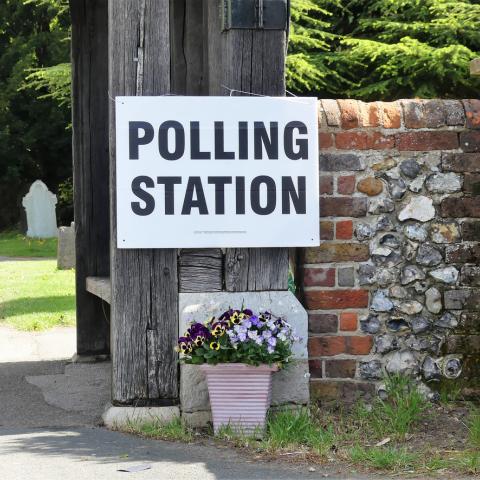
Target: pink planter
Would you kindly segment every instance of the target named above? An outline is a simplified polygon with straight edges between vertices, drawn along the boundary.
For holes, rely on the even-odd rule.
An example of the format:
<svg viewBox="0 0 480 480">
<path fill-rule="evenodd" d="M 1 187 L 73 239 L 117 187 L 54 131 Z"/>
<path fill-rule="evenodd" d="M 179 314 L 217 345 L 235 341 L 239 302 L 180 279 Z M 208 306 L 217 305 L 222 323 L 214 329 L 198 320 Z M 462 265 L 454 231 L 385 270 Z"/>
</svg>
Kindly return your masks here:
<svg viewBox="0 0 480 480">
<path fill-rule="evenodd" d="M 256 430 L 262 433 L 265 426 L 266 414 L 271 402 L 271 373 L 279 369 L 275 366 L 261 365 L 257 367 L 239 363 L 212 365 L 205 364 L 200 367 L 206 376 L 213 418 L 214 432 L 217 433 L 222 426 L 229 426 L 237 433 L 251 434 Z"/>
</svg>

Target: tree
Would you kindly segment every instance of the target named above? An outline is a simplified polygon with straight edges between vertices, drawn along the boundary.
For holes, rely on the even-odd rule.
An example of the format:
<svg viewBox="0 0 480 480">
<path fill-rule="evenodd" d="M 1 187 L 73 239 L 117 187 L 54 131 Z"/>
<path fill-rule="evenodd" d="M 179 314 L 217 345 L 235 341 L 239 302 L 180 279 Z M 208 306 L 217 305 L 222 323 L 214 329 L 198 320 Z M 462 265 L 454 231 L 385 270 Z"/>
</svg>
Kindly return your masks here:
<svg viewBox="0 0 480 480">
<path fill-rule="evenodd" d="M 478 95 L 480 81 L 470 77 L 468 67 L 470 60 L 480 55 L 480 30 L 477 25 L 480 14 L 480 0 L 463 1 L 449 0 L 350 0 L 339 1 L 325 0 L 292 0 L 293 31 L 301 34 L 299 39 L 297 35 L 291 37 L 290 47 L 289 68 L 294 73 L 289 73 L 288 82 L 289 88 L 300 93 L 314 93 L 321 97 L 350 97 L 366 100 L 388 100 L 405 97 L 437 97 L 458 98 Z"/>
</svg>

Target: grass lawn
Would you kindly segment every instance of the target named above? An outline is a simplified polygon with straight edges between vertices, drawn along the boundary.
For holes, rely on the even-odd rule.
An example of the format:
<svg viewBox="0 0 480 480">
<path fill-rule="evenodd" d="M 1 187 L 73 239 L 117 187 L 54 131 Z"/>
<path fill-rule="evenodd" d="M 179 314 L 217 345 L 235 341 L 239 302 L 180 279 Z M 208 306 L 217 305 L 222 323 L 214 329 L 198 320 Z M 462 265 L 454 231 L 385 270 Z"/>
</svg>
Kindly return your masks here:
<svg viewBox="0 0 480 480">
<path fill-rule="evenodd" d="M 0 256 L 17 257 L 49 257 L 54 258 L 57 254 L 57 238 L 41 239 L 36 239 L 27 237 L 17 232 L 0 232 Z"/>
<path fill-rule="evenodd" d="M 56 270 L 56 260 L 26 260 L 24 261 L 8 261 L 0 262 L 0 324 L 7 324 L 21 330 L 41 330 L 57 326 L 67 326 L 75 324 L 75 277 L 74 270 Z"/>
</svg>

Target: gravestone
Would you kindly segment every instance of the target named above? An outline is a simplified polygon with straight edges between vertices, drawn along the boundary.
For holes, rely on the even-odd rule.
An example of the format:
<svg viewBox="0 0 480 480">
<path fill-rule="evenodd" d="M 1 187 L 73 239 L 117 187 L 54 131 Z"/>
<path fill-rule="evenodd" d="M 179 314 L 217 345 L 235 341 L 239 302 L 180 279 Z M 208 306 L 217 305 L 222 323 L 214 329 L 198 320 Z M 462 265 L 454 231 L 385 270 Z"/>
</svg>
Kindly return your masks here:
<svg viewBox="0 0 480 480">
<path fill-rule="evenodd" d="M 58 236 L 55 206 L 57 202 L 56 195 L 49 191 L 47 186 L 40 180 L 36 180 L 31 186 L 28 193 L 23 198 L 22 204 L 26 211 L 28 229 L 27 236 L 37 238 L 49 238 Z"/>
<path fill-rule="evenodd" d="M 75 268 L 75 225 L 73 221 L 70 227 L 63 226 L 58 228 L 58 238 L 57 261 L 57 267 L 59 270 L 70 269 Z"/>
</svg>

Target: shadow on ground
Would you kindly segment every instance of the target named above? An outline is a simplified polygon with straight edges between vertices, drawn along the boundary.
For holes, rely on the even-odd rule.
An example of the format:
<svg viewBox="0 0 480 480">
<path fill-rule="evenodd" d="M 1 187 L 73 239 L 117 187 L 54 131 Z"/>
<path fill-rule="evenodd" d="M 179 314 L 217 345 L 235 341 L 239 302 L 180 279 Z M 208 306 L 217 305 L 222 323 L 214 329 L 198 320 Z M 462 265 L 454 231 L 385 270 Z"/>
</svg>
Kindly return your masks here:
<svg viewBox="0 0 480 480">
<path fill-rule="evenodd" d="M 0 318 L 5 319 L 12 316 L 16 316 L 28 314 L 47 312 L 58 312 L 74 310 L 75 306 L 75 295 L 65 295 L 63 296 L 31 297 L 24 297 L 6 301 L 0 303 Z"/>
</svg>

